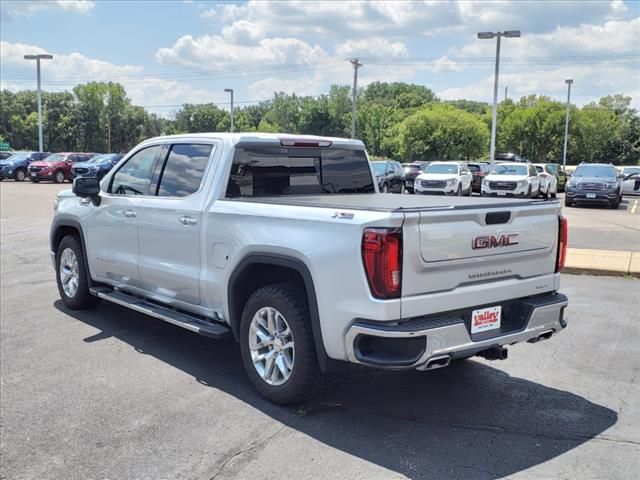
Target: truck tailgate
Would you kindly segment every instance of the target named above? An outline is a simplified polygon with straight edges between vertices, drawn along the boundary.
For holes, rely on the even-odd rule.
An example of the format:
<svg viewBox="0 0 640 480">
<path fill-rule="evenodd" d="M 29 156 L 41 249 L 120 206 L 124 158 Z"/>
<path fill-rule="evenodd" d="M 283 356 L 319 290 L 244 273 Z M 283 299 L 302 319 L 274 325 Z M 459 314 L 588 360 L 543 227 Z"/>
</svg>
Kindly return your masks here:
<svg viewBox="0 0 640 480">
<path fill-rule="evenodd" d="M 509 279 L 520 280 L 554 273 L 558 240 L 558 218 L 560 207 L 558 202 L 525 203 L 521 206 L 478 205 L 478 208 L 424 211 L 406 213 L 403 227 L 404 243 L 402 282 L 402 297 L 456 290 L 465 286 L 503 282 Z M 477 304 L 483 303 L 482 298 L 475 298 Z"/>
</svg>

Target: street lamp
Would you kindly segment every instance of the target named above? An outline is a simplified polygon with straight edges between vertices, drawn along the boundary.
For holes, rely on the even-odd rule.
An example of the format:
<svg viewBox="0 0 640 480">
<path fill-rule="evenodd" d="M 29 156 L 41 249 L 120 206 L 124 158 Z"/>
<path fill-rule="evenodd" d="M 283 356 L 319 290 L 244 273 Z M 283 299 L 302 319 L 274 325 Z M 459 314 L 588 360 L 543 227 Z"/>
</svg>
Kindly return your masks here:
<svg viewBox="0 0 640 480">
<path fill-rule="evenodd" d="M 566 159 L 567 153 L 568 133 L 569 117 L 570 109 L 570 100 L 571 86 L 574 80 L 570 79 L 566 79 L 564 84 L 567 84 L 567 100 L 566 104 L 565 125 L 564 141 L 563 156 L 563 170 L 566 170 Z"/>
<path fill-rule="evenodd" d="M 41 77 L 40 60 L 50 60 L 54 57 L 49 54 L 37 54 L 35 55 L 24 55 L 24 60 L 36 60 L 37 70 L 37 92 L 38 114 L 39 145 L 39 151 L 42 152 L 43 150 L 43 137 L 42 118 L 41 95 Z"/>
<path fill-rule="evenodd" d="M 234 106 L 233 102 L 234 94 L 234 90 L 232 89 L 227 88 L 223 90 L 226 91 L 224 92 L 230 93 L 230 132 L 233 133 L 234 131 Z"/>
<path fill-rule="evenodd" d="M 496 56 L 494 82 L 493 110 L 492 115 L 491 143 L 490 144 L 490 161 L 494 161 L 495 157 L 495 142 L 497 118 L 497 106 L 498 84 L 499 71 L 500 45 L 501 37 L 512 38 L 517 38 L 521 36 L 520 30 L 508 30 L 510 31 L 498 32 L 480 32 L 476 35 L 478 39 L 490 39 L 497 38 L 496 51 Z"/>
</svg>

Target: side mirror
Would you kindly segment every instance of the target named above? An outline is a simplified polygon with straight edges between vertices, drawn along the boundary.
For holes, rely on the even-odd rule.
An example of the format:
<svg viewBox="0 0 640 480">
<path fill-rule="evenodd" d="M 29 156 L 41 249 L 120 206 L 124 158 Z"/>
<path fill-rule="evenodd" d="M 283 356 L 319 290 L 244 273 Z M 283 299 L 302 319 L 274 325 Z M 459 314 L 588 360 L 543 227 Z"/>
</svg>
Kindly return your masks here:
<svg viewBox="0 0 640 480">
<path fill-rule="evenodd" d="M 97 206 L 100 204 L 101 198 L 99 195 L 100 191 L 100 182 L 97 178 L 83 177 L 78 177 L 73 180 L 72 192 L 77 196 L 84 198 L 89 198 L 93 204 Z"/>
</svg>

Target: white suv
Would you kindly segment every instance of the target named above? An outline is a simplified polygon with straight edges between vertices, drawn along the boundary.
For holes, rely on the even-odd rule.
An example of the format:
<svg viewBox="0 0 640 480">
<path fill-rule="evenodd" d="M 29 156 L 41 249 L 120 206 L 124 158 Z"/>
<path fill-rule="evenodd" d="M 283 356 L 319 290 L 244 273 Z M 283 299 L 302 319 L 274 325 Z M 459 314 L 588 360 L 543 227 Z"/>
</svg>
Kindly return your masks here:
<svg viewBox="0 0 640 480">
<path fill-rule="evenodd" d="M 540 194 L 545 196 L 547 198 L 556 198 L 557 192 L 557 179 L 551 168 L 547 164 L 543 163 L 534 164 L 540 180 Z"/>
<path fill-rule="evenodd" d="M 537 171 L 534 165 L 521 163 L 500 163 L 494 165 L 489 175 L 483 179 L 481 196 L 498 196 L 521 197 L 533 198 L 539 195 L 540 191 L 540 179 Z"/>
<path fill-rule="evenodd" d="M 421 174 L 416 177 L 414 184 L 414 189 L 415 193 L 429 194 L 462 195 L 471 196 L 473 175 L 466 164 L 461 162 L 432 162 Z"/>
</svg>

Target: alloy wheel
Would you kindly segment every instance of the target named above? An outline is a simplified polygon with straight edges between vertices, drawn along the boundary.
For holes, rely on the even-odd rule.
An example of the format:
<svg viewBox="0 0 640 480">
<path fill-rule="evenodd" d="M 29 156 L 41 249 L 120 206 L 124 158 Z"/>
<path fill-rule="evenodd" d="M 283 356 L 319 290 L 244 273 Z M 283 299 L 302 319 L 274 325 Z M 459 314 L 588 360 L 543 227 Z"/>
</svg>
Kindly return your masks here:
<svg viewBox="0 0 640 480">
<path fill-rule="evenodd" d="M 77 257 L 74 251 L 70 248 L 65 248 L 60 257 L 59 272 L 61 282 L 64 293 L 70 298 L 73 298 L 77 292 L 79 284 L 79 270 Z"/>
<path fill-rule="evenodd" d="M 252 318 L 249 330 L 249 349 L 254 367 L 261 378 L 269 385 L 278 386 L 284 384 L 290 378 L 294 365 L 294 355 L 295 349 L 293 335 L 285 318 L 277 309 L 268 306 L 259 309 Z"/>
</svg>

